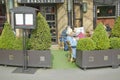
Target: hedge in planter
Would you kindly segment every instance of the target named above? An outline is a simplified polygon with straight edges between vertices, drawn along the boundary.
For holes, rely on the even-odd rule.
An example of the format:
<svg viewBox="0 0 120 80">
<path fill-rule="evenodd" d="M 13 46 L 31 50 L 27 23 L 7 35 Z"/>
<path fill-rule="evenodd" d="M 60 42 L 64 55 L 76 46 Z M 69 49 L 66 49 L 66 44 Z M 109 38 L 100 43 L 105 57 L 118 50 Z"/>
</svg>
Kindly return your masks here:
<svg viewBox="0 0 120 80">
<path fill-rule="evenodd" d="M 95 50 L 96 46 L 94 42 L 91 38 L 81 38 L 83 39 L 79 39 L 77 43 L 77 50 L 85 50 L 83 51 L 88 50 Z"/>
<path fill-rule="evenodd" d="M 112 49 L 115 51 L 112 53 L 113 57 L 113 63 L 115 67 L 118 67 L 120 64 L 120 38 L 116 37 L 111 37 L 113 38 L 110 38 L 111 49 Z"/>
<path fill-rule="evenodd" d="M 112 29 L 112 32 L 111 33 L 112 37 L 120 37 L 120 15 L 116 20 L 114 25 Z"/>
<path fill-rule="evenodd" d="M 22 50 L 23 48 L 22 42 L 22 38 L 21 37 L 17 38 L 15 35 L 14 30 L 13 32 L 12 28 L 8 22 L 6 22 L 4 26 L 4 28 L 0 37 L 0 49 L 5 50 Z"/>
<path fill-rule="evenodd" d="M 30 49 L 37 50 L 46 50 L 50 48 L 51 44 L 51 35 L 49 26 L 46 21 L 44 17 L 39 13 L 38 12 L 37 19 L 37 25 L 35 30 L 33 30 L 31 35 L 29 45 L 30 43 Z"/>
<path fill-rule="evenodd" d="M 5 51 L 5 49 L 9 50 L 13 49 L 13 47 L 15 39 L 15 34 L 14 34 L 10 25 L 7 21 L 4 26 L 4 28 L 0 37 L 0 49 L 4 49 Z"/>
<path fill-rule="evenodd" d="M 113 26 L 110 40 L 111 44 L 111 48 L 115 50 L 115 52 L 113 54 L 114 58 L 113 56 L 114 64 L 116 65 L 120 65 L 120 15 L 116 20 L 114 26 Z"/>
<path fill-rule="evenodd" d="M 114 38 L 110 38 L 110 41 L 111 49 L 120 49 L 120 38 L 116 37 L 112 37 Z"/>
<path fill-rule="evenodd" d="M 92 36 L 93 41 L 96 43 L 96 50 L 103 50 L 111 48 L 110 47 L 110 43 L 109 38 L 103 24 L 101 23 L 99 23 L 96 28 Z"/>
<path fill-rule="evenodd" d="M 23 66 L 21 65 L 23 64 L 22 57 L 23 57 L 22 53 L 21 49 L 22 51 L 22 41 L 20 39 L 16 39 L 15 35 L 12 29 L 12 28 L 8 22 L 6 22 L 4 26 L 4 28 L 0 37 L 0 50 L 1 48 L 0 53 L 0 64 L 11 65 Z"/>
<path fill-rule="evenodd" d="M 93 34 L 91 39 L 93 40 L 87 39 L 82 39 L 78 41 L 77 48 L 76 60 L 76 64 L 82 68 L 86 69 L 87 68 L 93 68 L 98 67 L 111 66 L 113 65 L 112 54 L 112 50 L 109 50 L 110 46 L 110 42 L 106 31 L 105 30 L 105 29 L 102 23 L 98 24 Z"/>
<path fill-rule="evenodd" d="M 44 17 L 39 13 L 38 12 L 37 19 L 37 24 L 36 29 L 32 31 L 31 36 L 29 41 L 29 45 L 30 51 L 28 51 L 29 60 L 28 61 L 28 66 L 39 67 L 51 67 L 52 63 L 51 58 L 51 53 L 49 48 L 51 47 L 51 35 L 49 26 L 46 21 Z"/>
</svg>

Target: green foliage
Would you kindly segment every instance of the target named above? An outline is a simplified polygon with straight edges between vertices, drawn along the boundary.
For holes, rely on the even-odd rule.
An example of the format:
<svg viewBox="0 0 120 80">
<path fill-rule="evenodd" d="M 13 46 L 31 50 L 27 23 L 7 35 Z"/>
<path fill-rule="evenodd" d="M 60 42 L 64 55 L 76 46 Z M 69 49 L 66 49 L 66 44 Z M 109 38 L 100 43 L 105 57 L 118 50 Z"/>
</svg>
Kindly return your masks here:
<svg viewBox="0 0 120 80">
<path fill-rule="evenodd" d="M 96 49 L 99 50 L 103 50 L 111 48 L 110 47 L 110 43 L 109 38 L 103 24 L 101 23 L 99 23 L 96 28 L 92 36 L 93 41 L 96 43 Z"/>
<path fill-rule="evenodd" d="M 18 38 L 16 38 L 13 45 L 13 49 L 16 50 L 22 50 L 23 48 L 22 38 L 20 37 Z"/>
<path fill-rule="evenodd" d="M 0 37 L 0 49 L 4 49 L 11 50 L 13 49 L 14 39 L 15 41 L 15 36 L 13 31 L 9 23 L 7 21 L 4 26 L 4 28 Z"/>
<path fill-rule="evenodd" d="M 77 46 L 77 50 L 95 50 L 96 47 L 94 41 L 90 38 L 83 38 L 79 40 L 78 41 Z"/>
<path fill-rule="evenodd" d="M 120 38 L 114 37 L 115 38 L 110 38 L 110 44 L 112 49 L 120 49 Z"/>
<path fill-rule="evenodd" d="M 120 37 L 120 15 L 116 20 L 114 26 L 113 26 L 111 35 L 115 37 Z"/>
<path fill-rule="evenodd" d="M 44 17 L 39 13 L 38 12 L 37 19 L 37 24 L 36 29 L 32 31 L 31 37 L 29 42 L 30 48 L 30 49 L 37 50 L 45 50 L 50 48 L 51 44 L 51 37 L 49 25 L 47 23 Z"/>
</svg>

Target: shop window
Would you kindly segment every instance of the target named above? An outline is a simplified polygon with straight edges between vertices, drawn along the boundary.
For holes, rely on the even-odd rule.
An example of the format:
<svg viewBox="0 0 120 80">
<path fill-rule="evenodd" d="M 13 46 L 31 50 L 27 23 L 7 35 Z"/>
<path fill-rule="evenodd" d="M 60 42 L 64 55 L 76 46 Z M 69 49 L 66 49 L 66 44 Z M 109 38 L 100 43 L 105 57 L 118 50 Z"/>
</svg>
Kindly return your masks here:
<svg viewBox="0 0 120 80">
<path fill-rule="evenodd" d="M 112 6 L 97 6 L 97 17 L 108 17 L 115 16 L 115 10 L 116 10 L 114 5 Z"/>
</svg>

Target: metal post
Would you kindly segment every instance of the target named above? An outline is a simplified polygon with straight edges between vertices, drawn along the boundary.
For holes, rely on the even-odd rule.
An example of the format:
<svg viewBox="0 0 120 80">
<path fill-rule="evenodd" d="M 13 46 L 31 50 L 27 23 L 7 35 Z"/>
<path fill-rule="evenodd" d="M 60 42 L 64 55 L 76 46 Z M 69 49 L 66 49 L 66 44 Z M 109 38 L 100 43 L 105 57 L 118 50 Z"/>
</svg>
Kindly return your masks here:
<svg viewBox="0 0 120 80">
<path fill-rule="evenodd" d="M 72 11 L 68 11 L 68 26 L 71 26 L 72 28 L 72 19 L 71 14 L 72 16 Z"/>
<path fill-rule="evenodd" d="M 23 70 L 27 70 L 27 68 L 28 62 L 27 57 L 26 44 L 26 29 L 23 29 L 23 56 L 24 54 L 23 58 L 24 56 L 24 61 Z"/>
</svg>

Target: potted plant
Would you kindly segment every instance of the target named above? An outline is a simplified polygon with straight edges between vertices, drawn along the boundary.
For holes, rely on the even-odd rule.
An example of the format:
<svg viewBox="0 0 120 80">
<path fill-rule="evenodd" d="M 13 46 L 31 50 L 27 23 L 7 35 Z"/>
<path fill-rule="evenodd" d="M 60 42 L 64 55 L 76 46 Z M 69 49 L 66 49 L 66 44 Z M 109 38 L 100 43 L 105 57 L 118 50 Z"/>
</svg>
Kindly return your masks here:
<svg viewBox="0 0 120 80">
<path fill-rule="evenodd" d="M 78 41 L 77 45 L 76 58 L 76 64 L 80 67 L 86 69 L 88 66 L 88 61 L 92 61 L 93 59 L 91 58 L 93 58 L 91 54 L 91 52 L 94 53 L 94 51 L 92 50 L 94 50 L 96 46 L 94 42 L 91 38 L 83 38 L 79 40 Z"/>
<path fill-rule="evenodd" d="M 119 64 L 120 66 L 120 30 L 119 32 L 120 28 L 120 22 L 119 24 L 120 20 L 120 15 L 116 20 L 111 32 L 110 42 L 111 46 L 111 49 L 114 49 L 113 57 L 113 61 L 115 62 L 113 62 L 116 67 L 118 67 Z"/>
<path fill-rule="evenodd" d="M 27 39 L 27 44 L 26 46 L 27 52 L 28 56 L 27 54 L 28 67 L 46 67 L 48 68 L 52 66 L 52 58 L 50 49 L 51 45 L 51 38 L 50 29 L 44 17 L 39 13 L 38 12 L 37 19 L 37 27 L 34 31 L 33 29 L 31 35 L 29 39 Z M 8 65 L 19 66 L 23 66 L 24 63 L 23 58 L 23 48 L 22 39 L 20 36 L 19 38 L 15 36 L 15 34 L 13 30 L 12 29 L 12 28 L 8 22 L 6 22 L 4 26 L 3 32 L 2 33 L 0 37 L 0 64 Z"/>
<path fill-rule="evenodd" d="M 22 40 L 16 38 L 11 26 L 10 25 L 8 22 L 5 22 L 4 28 L 0 37 L 0 64 L 9 65 L 10 65 L 22 66 L 23 63 L 22 58 L 23 54 L 22 56 Z"/>
<path fill-rule="evenodd" d="M 37 25 L 35 30 L 32 30 L 30 38 L 28 43 L 29 45 L 29 49 L 31 50 L 28 50 L 28 55 L 29 57 L 28 62 L 28 66 L 37 67 L 50 67 L 52 66 L 51 53 L 50 49 L 51 45 L 51 38 L 50 29 L 44 17 L 39 13 L 38 12 L 37 19 Z"/>
<path fill-rule="evenodd" d="M 104 25 L 101 23 L 99 23 L 96 28 L 91 38 L 93 40 L 89 40 L 89 44 L 88 42 L 87 44 L 88 40 L 84 39 L 86 40 L 82 40 L 82 39 L 78 41 L 77 47 L 77 51 L 76 56 L 77 54 L 76 59 L 76 64 L 81 67 L 85 69 L 87 68 L 102 67 L 109 66 L 113 66 L 112 57 L 112 53 L 113 53 L 111 49 L 109 49 L 110 47 L 110 40 L 108 36 L 106 31 L 105 30 Z M 87 46 L 87 45 L 91 45 L 92 46 Z M 80 46 L 82 47 L 79 47 Z"/>
</svg>

